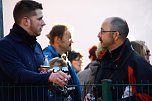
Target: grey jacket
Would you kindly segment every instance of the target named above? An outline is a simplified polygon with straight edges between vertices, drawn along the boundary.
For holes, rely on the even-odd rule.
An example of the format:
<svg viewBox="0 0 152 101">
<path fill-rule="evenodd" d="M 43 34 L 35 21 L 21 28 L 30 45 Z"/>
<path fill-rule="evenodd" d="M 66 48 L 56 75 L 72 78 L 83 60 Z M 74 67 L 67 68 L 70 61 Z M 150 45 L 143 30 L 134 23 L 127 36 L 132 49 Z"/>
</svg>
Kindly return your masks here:
<svg viewBox="0 0 152 101">
<path fill-rule="evenodd" d="M 77 74 L 81 83 L 82 87 L 82 101 L 86 95 L 86 94 L 90 92 L 92 87 L 89 87 L 93 85 L 91 84 L 94 84 L 94 80 L 96 71 L 98 67 L 99 64 L 100 66 L 99 62 L 97 62 L 96 60 L 94 61 L 89 64 L 89 68 L 82 71 Z"/>
</svg>

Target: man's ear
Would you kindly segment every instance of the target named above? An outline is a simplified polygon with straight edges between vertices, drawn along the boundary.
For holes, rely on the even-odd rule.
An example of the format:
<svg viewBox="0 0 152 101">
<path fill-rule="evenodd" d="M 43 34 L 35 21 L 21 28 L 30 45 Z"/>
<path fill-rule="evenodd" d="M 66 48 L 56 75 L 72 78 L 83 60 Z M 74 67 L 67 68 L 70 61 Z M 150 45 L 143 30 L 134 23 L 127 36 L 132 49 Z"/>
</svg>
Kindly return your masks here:
<svg viewBox="0 0 152 101">
<path fill-rule="evenodd" d="M 61 42 L 61 38 L 57 36 L 54 38 L 54 42 L 59 43 Z"/>
<path fill-rule="evenodd" d="M 30 19 L 27 17 L 23 17 L 21 20 L 21 24 L 25 26 L 29 26 L 30 24 Z"/>
<path fill-rule="evenodd" d="M 113 33 L 114 40 L 118 40 L 120 36 L 120 33 L 118 32 L 114 32 L 114 35 Z"/>
</svg>

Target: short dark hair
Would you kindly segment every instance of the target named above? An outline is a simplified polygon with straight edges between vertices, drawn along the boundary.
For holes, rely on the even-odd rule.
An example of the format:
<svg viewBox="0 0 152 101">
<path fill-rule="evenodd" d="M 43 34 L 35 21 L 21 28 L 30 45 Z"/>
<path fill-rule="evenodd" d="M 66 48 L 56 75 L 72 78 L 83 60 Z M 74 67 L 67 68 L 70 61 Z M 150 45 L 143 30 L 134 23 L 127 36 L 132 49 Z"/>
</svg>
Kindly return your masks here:
<svg viewBox="0 0 152 101">
<path fill-rule="evenodd" d="M 111 20 L 110 25 L 111 23 L 111 30 L 116 31 L 117 31 L 121 34 L 120 37 L 120 38 L 124 39 L 128 36 L 129 30 L 129 29 L 128 25 L 126 21 L 118 17 L 112 17 Z"/>
<path fill-rule="evenodd" d="M 68 54 L 68 60 L 71 62 L 77 58 L 77 57 L 82 58 L 83 57 L 80 52 L 73 51 L 69 51 Z"/>
<path fill-rule="evenodd" d="M 64 25 L 55 25 L 50 32 L 48 38 L 49 36 L 50 42 L 50 44 L 53 44 L 54 42 L 54 38 L 57 36 L 61 38 L 62 39 L 64 33 L 67 29 L 68 28 Z"/>
<path fill-rule="evenodd" d="M 42 4 L 35 1 L 29 0 L 22 0 L 18 2 L 15 6 L 13 11 L 13 15 L 15 23 L 19 24 L 22 17 L 26 16 L 29 17 L 33 15 L 35 15 L 35 10 L 37 9 L 41 9 L 42 10 L 43 9 Z"/>
</svg>

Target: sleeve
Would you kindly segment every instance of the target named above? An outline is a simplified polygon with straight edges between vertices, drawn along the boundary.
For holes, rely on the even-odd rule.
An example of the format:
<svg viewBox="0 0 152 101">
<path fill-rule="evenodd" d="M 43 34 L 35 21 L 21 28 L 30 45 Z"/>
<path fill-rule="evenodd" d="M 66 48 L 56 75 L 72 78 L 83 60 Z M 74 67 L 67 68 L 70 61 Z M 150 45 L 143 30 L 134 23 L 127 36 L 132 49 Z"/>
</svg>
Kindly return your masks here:
<svg viewBox="0 0 152 101">
<path fill-rule="evenodd" d="M 138 59 L 135 63 L 134 61 L 134 65 L 130 66 L 128 66 L 128 75 L 129 83 L 132 84 L 136 84 L 131 86 L 132 90 L 132 94 L 133 96 L 137 96 L 140 100 L 145 101 L 152 101 L 152 93 L 150 92 L 152 89 L 151 85 L 150 85 L 152 82 L 152 78 L 151 80 L 152 74 L 152 66 L 143 59 Z M 137 84 L 139 85 L 136 85 Z"/>
<path fill-rule="evenodd" d="M 48 80 L 50 73 L 44 73 L 42 74 L 37 72 L 31 71 L 25 68 L 29 68 L 30 67 L 26 67 L 21 61 L 16 52 L 13 48 L 10 43 L 5 41 L 1 41 L 0 44 L 0 72 L 4 74 L 0 74 L 8 80 L 4 80 L 6 81 L 11 81 L 15 83 L 31 83 L 40 84 L 44 83 L 42 84 L 47 84 L 48 82 Z"/>
</svg>

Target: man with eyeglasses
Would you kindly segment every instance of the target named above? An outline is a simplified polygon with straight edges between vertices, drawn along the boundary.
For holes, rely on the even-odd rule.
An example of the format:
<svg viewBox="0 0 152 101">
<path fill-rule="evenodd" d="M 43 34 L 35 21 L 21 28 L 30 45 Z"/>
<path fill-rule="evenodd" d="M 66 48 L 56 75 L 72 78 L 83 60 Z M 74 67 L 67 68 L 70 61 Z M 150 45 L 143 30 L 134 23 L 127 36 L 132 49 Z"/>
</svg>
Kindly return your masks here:
<svg viewBox="0 0 152 101">
<path fill-rule="evenodd" d="M 94 82 L 96 83 L 94 84 L 102 84 L 102 80 L 107 79 L 111 79 L 113 84 L 148 84 L 152 82 L 152 79 L 149 77 L 152 77 L 152 69 L 151 71 L 152 66 L 147 62 L 140 56 L 135 52 L 133 50 L 131 47 L 130 41 L 126 38 L 129 32 L 129 28 L 127 22 L 123 19 L 119 17 L 110 17 L 106 19 L 105 19 L 101 26 L 101 30 L 98 35 L 98 37 L 100 41 L 102 46 L 107 48 L 107 50 L 103 56 L 98 59 L 100 63 L 100 67 L 98 67 L 95 78 Z M 132 101 L 136 100 L 139 101 L 151 101 L 152 99 L 151 93 L 152 87 L 148 85 L 148 89 L 143 86 L 139 86 L 131 85 L 132 89 L 130 96 L 128 98 L 122 99 L 124 89 L 127 85 L 125 86 L 112 87 L 112 101 L 116 101 L 123 100 L 128 101 L 128 99 Z M 94 95 L 96 100 L 102 101 L 102 91 L 101 86 L 96 86 L 96 95 Z M 92 98 L 87 94 L 85 98 L 86 101 L 88 101 Z"/>
</svg>

